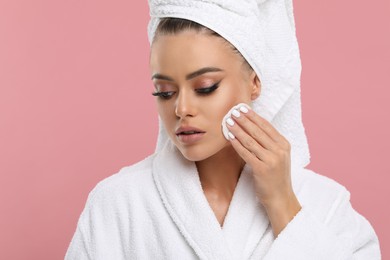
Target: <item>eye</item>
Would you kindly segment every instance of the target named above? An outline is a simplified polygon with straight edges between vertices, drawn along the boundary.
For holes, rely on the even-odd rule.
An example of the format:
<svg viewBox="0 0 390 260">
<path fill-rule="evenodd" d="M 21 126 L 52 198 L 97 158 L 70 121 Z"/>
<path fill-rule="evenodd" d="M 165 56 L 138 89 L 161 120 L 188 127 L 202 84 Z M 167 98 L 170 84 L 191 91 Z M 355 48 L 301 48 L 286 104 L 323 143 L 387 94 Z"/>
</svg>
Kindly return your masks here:
<svg viewBox="0 0 390 260">
<path fill-rule="evenodd" d="M 217 89 L 219 86 L 220 81 L 210 87 L 204 88 L 202 88 L 196 89 L 196 92 L 200 95 L 208 95 Z M 174 91 L 170 91 L 168 92 L 153 92 L 152 94 L 153 96 L 157 96 L 165 100 L 167 100 L 171 98 L 173 96 L 175 92 Z"/>
<path fill-rule="evenodd" d="M 163 99 L 167 100 L 171 98 L 174 92 L 172 91 L 168 92 L 153 92 L 152 94 L 153 96 L 157 96 Z"/>
<path fill-rule="evenodd" d="M 207 95 L 211 93 L 216 90 L 219 86 L 220 81 L 210 87 L 197 89 L 197 93 L 203 95 Z"/>
</svg>

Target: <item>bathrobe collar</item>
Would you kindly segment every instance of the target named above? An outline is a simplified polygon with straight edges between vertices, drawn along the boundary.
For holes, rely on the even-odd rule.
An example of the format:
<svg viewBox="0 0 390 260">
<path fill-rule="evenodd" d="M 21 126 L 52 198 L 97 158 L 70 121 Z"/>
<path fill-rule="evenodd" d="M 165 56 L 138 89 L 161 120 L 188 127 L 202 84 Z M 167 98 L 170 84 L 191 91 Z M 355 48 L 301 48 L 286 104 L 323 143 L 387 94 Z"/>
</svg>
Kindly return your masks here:
<svg viewBox="0 0 390 260">
<path fill-rule="evenodd" d="M 235 190 L 222 229 L 203 191 L 195 163 L 186 159 L 169 139 L 161 151 L 157 153 L 153 161 L 153 178 L 161 199 L 166 209 L 179 230 L 200 259 L 248 259 L 257 247 L 265 232 L 271 232 L 270 224 L 265 210 L 255 195 L 254 185 L 251 168 L 248 163 L 244 166 Z"/>
</svg>

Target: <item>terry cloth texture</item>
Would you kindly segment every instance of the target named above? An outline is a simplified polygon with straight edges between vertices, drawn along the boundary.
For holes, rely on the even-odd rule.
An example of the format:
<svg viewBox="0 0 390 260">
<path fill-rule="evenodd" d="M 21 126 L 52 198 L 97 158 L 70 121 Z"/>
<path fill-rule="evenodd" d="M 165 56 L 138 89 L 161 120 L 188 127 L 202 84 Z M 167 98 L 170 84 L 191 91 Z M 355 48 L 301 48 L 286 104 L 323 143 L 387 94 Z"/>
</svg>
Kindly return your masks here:
<svg viewBox="0 0 390 260">
<path fill-rule="evenodd" d="M 172 142 L 167 142 L 164 149 L 131 166 L 122 168 L 119 172 L 100 182 L 90 193 L 85 207 L 79 219 L 76 231 L 66 254 L 65 260 L 105 260 L 140 259 L 145 260 L 168 259 L 242 260 L 246 259 L 285 260 L 329 260 L 333 259 L 348 260 L 380 260 L 380 253 L 378 239 L 370 223 L 352 208 L 350 201 L 350 194 L 343 186 L 332 180 L 307 169 L 295 169 L 292 180 L 294 191 L 302 206 L 301 210 L 275 239 L 265 210 L 256 197 L 252 170 L 248 164 L 243 168 L 222 227 L 215 216 L 203 192 L 196 166 L 185 158 Z"/>
</svg>

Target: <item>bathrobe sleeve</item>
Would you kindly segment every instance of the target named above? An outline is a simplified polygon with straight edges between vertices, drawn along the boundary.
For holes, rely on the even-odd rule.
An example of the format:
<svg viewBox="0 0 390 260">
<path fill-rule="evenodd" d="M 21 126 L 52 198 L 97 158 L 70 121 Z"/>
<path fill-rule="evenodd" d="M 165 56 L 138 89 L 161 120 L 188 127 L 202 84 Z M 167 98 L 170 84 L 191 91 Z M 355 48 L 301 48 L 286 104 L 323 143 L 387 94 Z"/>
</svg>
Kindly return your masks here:
<svg viewBox="0 0 390 260">
<path fill-rule="evenodd" d="M 347 260 L 376 260 L 381 258 L 379 243 L 378 239 L 373 228 L 366 219 L 352 208 L 350 201 L 350 193 L 345 189 L 343 189 L 327 211 L 324 218 L 319 217 L 311 211 L 311 205 L 302 205 L 301 209 L 280 234 L 277 236 L 264 259 L 268 260 L 283 259 L 325 259 L 329 260 L 334 259 Z"/>
<path fill-rule="evenodd" d="M 78 221 L 76 229 L 65 256 L 65 260 L 88 260 L 119 259 L 125 259 L 125 253 L 122 247 L 122 240 L 124 241 L 121 230 L 122 227 L 118 224 L 118 211 L 116 210 L 116 206 L 113 202 L 113 192 L 108 189 L 103 185 L 99 184 L 89 193 L 87 201 Z"/>
<path fill-rule="evenodd" d="M 85 206 L 78 220 L 77 227 L 69 246 L 64 259 L 67 260 L 73 260 L 78 259 L 82 260 L 93 259 L 92 256 L 91 245 L 91 241 L 93 234 L 87 230 L 88 224 L 91 218 L 90 213 L 91 215 L 91 205 L 94 198 L 94 194 L 96 190 L 96 188 L 89 193 L 87 201 Z"/>
</svg>

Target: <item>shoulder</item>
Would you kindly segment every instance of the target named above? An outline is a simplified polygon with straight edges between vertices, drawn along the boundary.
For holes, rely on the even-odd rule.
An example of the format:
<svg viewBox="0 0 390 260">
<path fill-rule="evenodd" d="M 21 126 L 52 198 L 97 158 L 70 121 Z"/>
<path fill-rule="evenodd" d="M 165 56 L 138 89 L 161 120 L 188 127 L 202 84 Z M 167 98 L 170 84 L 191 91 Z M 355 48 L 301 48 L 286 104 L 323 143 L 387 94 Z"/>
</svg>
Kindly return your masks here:
<svg viewBox="0 0 390 260">
<path fill-rule="evenodd" d="M 123 167 L 116 173 L 98 182 L 94 188 L 89 192 L 87 205 L 106 204 L 105 206 L 123 203 L 127 202 L 129 197 L 140 196 L 140 192 L 149 188 L 153 185 L 152 172 L 152 164 L 155 154 L 153 154 L 132 165 Z"/>
<path fill-rule="evenodd" d="M 301 173 L 303 175 L 302 188 L 304 190 L 314 190 L 316 194 L 325 194 L 329 195 L 332 194 L 337 194 L 341 192 L 348 192 L 347 188 L 342 184 L 331 178 L 319 173 L 312 171 L 314 170 L 307 169 L 303 169 Z"/>
<path fill-rule="evenodd" d="M 308 169 L 303 169 L 301 173 L 302 181 L 300 187 L 297 189 L 296 194 L 301 204 L 309 208 L 312 212 L 321 217 L 325 219 L 328 214 L 334 211 L 338 207 L 342 204 L 350 204 L 350 193 L 346 187 L 340 183 L 333 179 L 324 175 L 317 173 L 312 170 Z"/>
<path fill-rule="evenodd" d="M 137 185 L 137 182 L 141 182 L 148 178 L 151 173 L 152 166 L 152 162 L 155 155 L 156 154 L 152 154 L 144 159 L 132 165 L 123 167 L 116 173 L 102 180 L 96 185 L 95 190 L 104 190 L 108 189 L 111 190 L 112 188 L 131 185 L 132 186 Z"/>
</svg>

